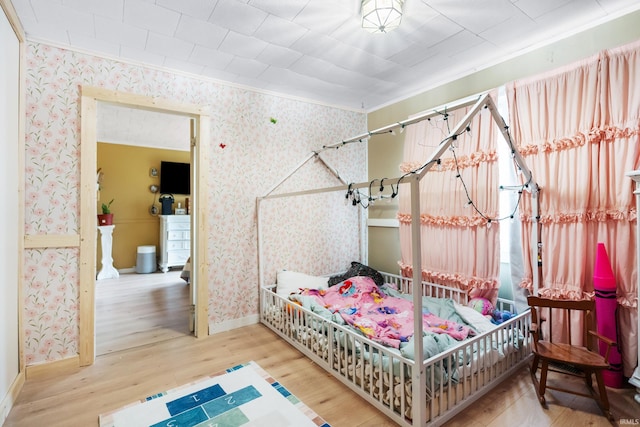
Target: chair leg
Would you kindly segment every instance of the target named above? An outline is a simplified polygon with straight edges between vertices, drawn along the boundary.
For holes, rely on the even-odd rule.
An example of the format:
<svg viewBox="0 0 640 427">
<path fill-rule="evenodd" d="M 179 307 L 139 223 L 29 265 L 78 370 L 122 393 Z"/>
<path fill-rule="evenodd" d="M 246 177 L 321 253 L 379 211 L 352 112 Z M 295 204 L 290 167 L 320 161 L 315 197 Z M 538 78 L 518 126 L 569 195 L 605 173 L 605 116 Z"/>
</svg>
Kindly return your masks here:
<svg viewBox="0 0 640 427">
<path fill-rule="evenodd" d="M 535 355 L 530 368 L 530 373 L 536 394 L 541 404 L 545 406 L 545 399 L 543 394 L 540 394 L 540 383 L 536 375 L 539 365 L 539 358 Z"/>
<path fill-rule="evenodd" d="M 534 356 L 530 369 L 531 374 L 535 376 L 536 373 L 539 366 L 539 359 L 537 355 L 534 355 Z"/>
<path fill-rule="evenodd" d="M 590 370 L 583 369 L 584 373 L 584 375 L 585 383 L 591 392 L 593 392 L 592 377 L 592 371 Z"/>
<path fill-rule="evenodd" d="M 540 362 L 538 357 L 534 355 L 534 359 L 530 368 L 530 372 L 537 396 L 540 403 L 544 406 L 546 405 L 546 400 L 544 396 L 546 387 L 546 381 L 548 362 L 545 360 L 542 361 L 540 380 L 538 380 L 536 373 L 539 367 Z"/>
<path fill-rule="evenodd" d="M 540 391 L 539 398 L 544 405 L 545 401 L 544 396 L 546 390 L 546 386 L 548 370 L 548 366 L 549 362 L 547 360 L 543 360 L 542 362 L 540 380 Z"/>
<path fill-rule="evenodd" d="M 606 388 L 603 380 L 602 371 L 600 370 L 596 370 L 595 373 L 597 384 L 598 382 L 599 399 L 598 403 L 605 416 L 611 421 L 613 421 L 613 417 L 609 409 L 609 403 Z"/>
</svg>

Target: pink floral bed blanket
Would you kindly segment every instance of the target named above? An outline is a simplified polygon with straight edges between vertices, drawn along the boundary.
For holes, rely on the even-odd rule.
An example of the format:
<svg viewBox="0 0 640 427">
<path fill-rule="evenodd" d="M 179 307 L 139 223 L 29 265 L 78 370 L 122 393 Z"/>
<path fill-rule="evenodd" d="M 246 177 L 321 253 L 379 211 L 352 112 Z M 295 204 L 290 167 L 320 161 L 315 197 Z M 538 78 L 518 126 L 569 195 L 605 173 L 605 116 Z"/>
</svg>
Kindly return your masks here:
<svg viewBox="0 0 640 427">
<path fill-rule="evenodd" d="M 413 335 L 414 327 L 413 323 L 414 315 L 412 302 L 406 299 L 389 295 L 379 288 L 370 277 L 356 276 L 329 288 L 321 290 L 311 289 L 303 289 L 300 294 L 312 297 L 322 306 L 332 313 L 338 313 L 345 322 L 361 331 L 366 337 L 389 347 L 399 348 L 401 342 L 407 342 Z M 424 331 L 439 334 L 446 334 L 457 340 L 462 340 L 476 333 L 469 326 L 438 317 L 423 306 L 422 315 L 422 323 Z"/>
</svg>

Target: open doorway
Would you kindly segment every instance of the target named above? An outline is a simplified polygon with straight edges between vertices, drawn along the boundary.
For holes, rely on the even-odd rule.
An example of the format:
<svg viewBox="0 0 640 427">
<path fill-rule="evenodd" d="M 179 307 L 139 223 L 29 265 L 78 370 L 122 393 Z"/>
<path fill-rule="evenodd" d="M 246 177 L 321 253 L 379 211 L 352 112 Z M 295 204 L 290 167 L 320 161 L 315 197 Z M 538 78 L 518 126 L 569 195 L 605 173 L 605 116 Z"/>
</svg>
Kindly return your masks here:
<svg viewBox="0 0 640 427">
<path fill-rule="evenodd" d="M 197 215 L 199 206 L 206 206 L 206 195 L 203 190 L 206 186 L 206 176 L 200 173 L 207 162 L 206 150 L 201 149 L 201 141 L 209 140 L 209 117 L 201 106 L 173 102 L 156 98 L 139 96 L 92 87 L 82 87 L 81 144 L 81 185 L 82 189 L 80 204 L 81 219 L 80 248 L 80 313 L 79 350 L 80 364 L 84 366 L 94 363 L 96 352 L 95 332 L 96 258 L 97 239 L 96 220 L 97 192 L 96 182 L 97 158 L 97 102 L 102 102 L 164 113 L 186 116 L 191 119 L 191 159 L 192 191 L 190 204 L 191 262 L 190 280 L 191 284 L 190 298 L 193 322 L 193 332 L 196 337 L 208 334 L 206 284 L 201 284 L 200 277 L 207 277 L 208 273 L 206 264 L 198 261 L 206 252 L 206 239 L 204 235 L 208 229 L 206 216 Z"/>
<path fill-rule="evenodd" d="M 97 117 L 98 215 L 105 204 L 113 216 L 111 225 L 98 225 L 99 237 L 108 230 L 111 238 L 111 253 L 104 254 L 101 242 L 97 245 L 96 316 L 96 356 L 191 334 L 193 330 L 189 277 L 181 275 L 191 253 L 190 214 L 185 207 L 190 199 L 191 123 L 192 118 L 188 116 L 132 108 L 117 104 L 98 102 Z M 166 224 L 171 221 L 179 230 L 167 230 Z M 167 267 L 167 255 L 171 255 L 171 272 Z M 164 261 L 164 269 L 158 269 L 159 261 Z M 112 261 L 114 269 L 104 267 Z M 159 203 L 176 200 L 174 204 Z"/>
</svg>

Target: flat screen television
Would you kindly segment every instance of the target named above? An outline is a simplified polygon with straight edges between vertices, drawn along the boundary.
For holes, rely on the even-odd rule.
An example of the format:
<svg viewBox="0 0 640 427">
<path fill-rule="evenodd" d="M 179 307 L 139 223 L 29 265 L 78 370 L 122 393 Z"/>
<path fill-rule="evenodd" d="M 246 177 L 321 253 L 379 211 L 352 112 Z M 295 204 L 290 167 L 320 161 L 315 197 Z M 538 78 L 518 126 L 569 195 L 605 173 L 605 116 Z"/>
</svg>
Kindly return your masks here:
<svg viewBox="0 0 640 427">
<path fill-rule="evenodd" d="M 184 163 L 165 161 L 161 161 L 160 174 L 160 193 L 165 194 L 171 194 L 190 195 L 190 181 L 191 175 L 189 163 Z"/>
</svg>

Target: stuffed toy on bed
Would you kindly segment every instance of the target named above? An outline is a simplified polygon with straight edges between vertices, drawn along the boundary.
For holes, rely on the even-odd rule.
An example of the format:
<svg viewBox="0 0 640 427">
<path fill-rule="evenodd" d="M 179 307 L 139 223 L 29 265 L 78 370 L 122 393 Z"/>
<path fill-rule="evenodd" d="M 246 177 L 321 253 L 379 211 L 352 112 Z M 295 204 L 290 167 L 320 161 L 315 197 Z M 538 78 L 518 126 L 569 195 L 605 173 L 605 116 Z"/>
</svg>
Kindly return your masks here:
<svg viewBox="0 0 640 427">
<path fill-rule="evenodd" d="M 514 314 L 508 311 L 495 308 L 493 304 L 486 298 L 477 297 L 471 299 L 467 305 L 480 313 L 484 316 L 488 318 L 492 323 L 496 324 L 500 324 L 514 316 Z"/>
<path fill-rule="evenodd" d="M 495 309 L 493 313 L 492 314 L 492 320 L 491 318 L 492 323 L 493 323 L 497 325 L 502 323 L 512 318 L 515 314 L 508 311 L 504 310 Z"/>
<path fill-rule="evenodd" d="M 480 313 L 484 316 L 491 316 L 495 308 L 491 302 L 485 298 L 477 297 L 471 299 L 467 305 Z"/>
<path fill-rule="evenodd" d="M 360 276 L 368 277 L 372 278 L 377 286 L 382 286 L 384 283 L 384 279 L 381 273 L 374 269 L 366 265 L 365 265 L 355 261 L 351 263 L 351 267 L 343 274 L 338 275 L 330 277 L 327 284 L 331 287 L 348 279 L 353 277 Z"/>
</svg>

